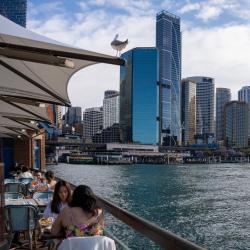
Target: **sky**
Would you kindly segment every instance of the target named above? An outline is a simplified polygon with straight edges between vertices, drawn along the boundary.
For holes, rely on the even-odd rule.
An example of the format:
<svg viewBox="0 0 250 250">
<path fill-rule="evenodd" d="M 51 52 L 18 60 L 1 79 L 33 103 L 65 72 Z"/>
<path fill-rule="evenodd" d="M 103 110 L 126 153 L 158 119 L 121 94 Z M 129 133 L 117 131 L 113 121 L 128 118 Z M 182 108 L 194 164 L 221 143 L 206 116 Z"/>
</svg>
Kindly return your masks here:
<svg viewBox="0 0 250 250">
<path fill-rule="evenodd" d="M 237 99 L 237 91 L 243 86 L 250 84 L 250 0 L 126 0 L 49 0 L 28 0 L 27 21 L 27 28 L 35 32 L 67 44 L 84 49 L 115 56 L 116 52 L 111 48 L 110 44 L 116 34 L 119 34 L 119 40 L 129 39 L 129 43 L 124 52 L 135 47 L 155 47 L 155 27 L 156 13 L 163 10 L 173 13 L 181 18 L 182 44 L 182 78 L 190 76 L 206 76 L 215 78 L 215 87 L 224 87 L 232 89 L 232 99 Z M 71 78 L 68 89 L 70 99 L 73 106 L 79 106 L 84 109 L 89 107 L 102 106 L 104 91 L 108 89 L 119 90 L 119 66 L 100 64 L 84 68 Z"/>
</svg>

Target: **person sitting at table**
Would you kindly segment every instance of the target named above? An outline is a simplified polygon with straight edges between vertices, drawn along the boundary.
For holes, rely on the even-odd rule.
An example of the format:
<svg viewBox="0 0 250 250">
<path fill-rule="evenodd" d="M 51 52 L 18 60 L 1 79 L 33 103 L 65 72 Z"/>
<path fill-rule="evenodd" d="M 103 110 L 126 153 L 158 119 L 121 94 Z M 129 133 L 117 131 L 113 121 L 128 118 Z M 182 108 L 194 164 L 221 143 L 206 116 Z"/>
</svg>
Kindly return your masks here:
<svg viewBox="0 0 250 250">
<path fill-rule="evenodd" d="M 52 235 L 63 235 L 67 237 L 78 237 L 87 236 L 102 235 L 103 233 L 104 221 L 103 212 L 101 208 L 97 204 L 97 200 L 93 192 L 89 186 L 81 185 L 76 187 L 73 193 L 71 203 L 70 201 L 69 207 L 64 208 L 60 213 L 54 223 L 53 223 L 51 231 Z"/>
<path fill-rule="evenodd" d="M 68 205 L 71 199 L 71 189 L 69 184 L 63 180 L 61 180 L 56 183 L 53 195 L 52 201 L 49 203 L 48 204 L 44 212 L 43 217 L 46 218 L 52 217 L 55 219 L 56 219 L 59 213 L 63 208 L 68 207 Z"/>
<path fill-rule="evenodd" d="M 49 191 L 54 191 L 55 186 L 57 182 L 56 181 L 54 177 L 54 173 L 51 171 L 47 171 L 45 174 L 45 178 L 47 182 L 47 184 L 43 185 L 35 190 L 34 191 L 34 192 Z"/>
<path fill-rule="evenodd" d="M 34 170 L 33 176 L 34 178 L 31 183 L 31 189 L 33 189 L 33 190 L 38 188 L 43 185 L 44 180 L 42 176 L 42 173 L 38 170 Z"/>
<path fill-rule="evenodd" d="M 21 170 L 21 175 L 20 173 L 19 178 L 32 178 L 33 180 L 33 177 L 31 173 L 30 173 L 28 168 L 25 166 L 23 166 Z"/>
</svg>

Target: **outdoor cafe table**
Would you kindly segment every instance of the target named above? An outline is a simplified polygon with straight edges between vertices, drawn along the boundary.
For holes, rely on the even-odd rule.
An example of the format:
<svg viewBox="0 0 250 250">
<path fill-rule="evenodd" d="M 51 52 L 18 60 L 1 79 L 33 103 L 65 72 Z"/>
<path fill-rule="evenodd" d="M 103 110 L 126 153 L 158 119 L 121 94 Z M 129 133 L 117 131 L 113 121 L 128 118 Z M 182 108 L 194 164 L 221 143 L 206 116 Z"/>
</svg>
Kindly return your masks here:
<svg viewBox="0 0 250 250">
<path fill-rule="evenodd" d="M 43 208 L 45 208 L 50 201 L 50 199 L 43 199 L 39 198 L 41 199 L 5 199 L 5 205 L 32 205 L 36 207 Z"/>
</svg>

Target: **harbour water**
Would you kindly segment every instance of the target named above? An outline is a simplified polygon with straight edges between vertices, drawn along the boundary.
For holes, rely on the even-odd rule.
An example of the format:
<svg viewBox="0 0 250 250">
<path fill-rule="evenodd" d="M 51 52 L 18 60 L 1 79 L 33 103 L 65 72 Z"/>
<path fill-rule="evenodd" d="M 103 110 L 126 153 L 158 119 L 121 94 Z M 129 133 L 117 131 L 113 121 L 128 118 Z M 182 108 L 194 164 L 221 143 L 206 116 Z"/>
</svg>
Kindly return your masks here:
<svg viewBox="0 0 250 250">
<path fill-rule="evenodd" d="M 48 167 L 58 176 L 75 184 L 85 184 L 91 186 L 95 193 L 136 214 L 159 225 L 160 226 L 196 243 L 208 249 L 231 249 L 235 250 L 250 249 L 250 164 L 239 164 L 177 165 L 171 166 L 153 165 L 105 166 L 58 164 L 60 165 Z M 107 216 L 107 227 L 111 229 L 119 239 L 123 240 L 131 249 L 160 249 L 151 242 L 109 216 Z"/>
</svg>

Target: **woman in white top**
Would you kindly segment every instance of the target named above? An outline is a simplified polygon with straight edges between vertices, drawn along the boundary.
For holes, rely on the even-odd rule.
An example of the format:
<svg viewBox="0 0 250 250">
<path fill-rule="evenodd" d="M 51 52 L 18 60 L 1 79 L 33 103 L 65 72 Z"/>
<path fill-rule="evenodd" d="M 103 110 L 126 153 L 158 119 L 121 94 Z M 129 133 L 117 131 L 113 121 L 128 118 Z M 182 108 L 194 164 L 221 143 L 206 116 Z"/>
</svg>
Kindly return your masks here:
<svg viewBox="0 0 250 250">
<path fill-rule="evenodd" d="M 44 212 L 43 218 L 44 217 L 45 218 L 53 217 L 55 219 L 63 208 L 68 207 L 68 203 L 70 202 L 71 198 L 71 192 L 70 185 L 66 182 L 62 180 L 61 180 L 56 183 L 55 187 L 52 201 L 49 203 L 48 204 Z"/>
</svg>

